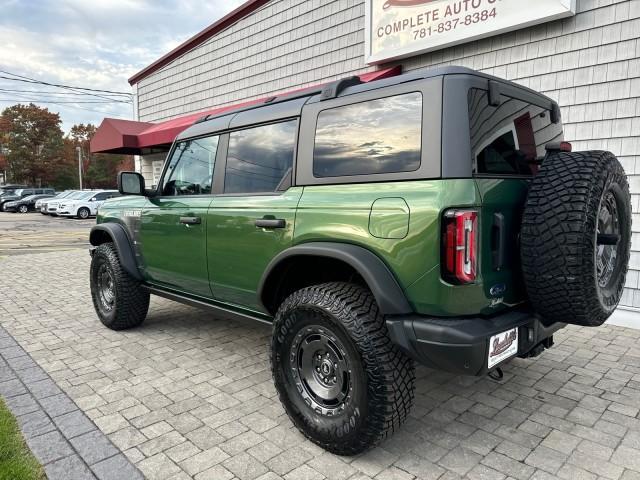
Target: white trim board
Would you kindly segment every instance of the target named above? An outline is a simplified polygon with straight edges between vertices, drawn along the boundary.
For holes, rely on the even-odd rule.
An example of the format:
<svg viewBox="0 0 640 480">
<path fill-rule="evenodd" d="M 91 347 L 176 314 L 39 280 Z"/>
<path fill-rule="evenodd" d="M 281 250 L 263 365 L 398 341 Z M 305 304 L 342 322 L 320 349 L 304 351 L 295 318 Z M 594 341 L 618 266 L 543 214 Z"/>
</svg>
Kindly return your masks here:
<svg viewBox="0 0 640 480">
<path fill-rule="evenodd" d="M 607 324 L 637 329 L 640 329 L 640 310 L 623 307 L 619 307 L 606 322 Z"/>
</svg>

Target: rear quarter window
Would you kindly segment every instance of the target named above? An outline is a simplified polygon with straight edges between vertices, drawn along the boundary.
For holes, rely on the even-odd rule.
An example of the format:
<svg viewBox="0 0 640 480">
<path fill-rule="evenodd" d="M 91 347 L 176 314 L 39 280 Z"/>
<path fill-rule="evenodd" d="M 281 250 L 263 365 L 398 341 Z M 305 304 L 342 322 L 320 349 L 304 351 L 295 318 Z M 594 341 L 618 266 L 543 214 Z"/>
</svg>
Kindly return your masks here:
<svg viewBox="0 0 640 480">
<path fill-rule="evenodd" d="M 419 169 L 421 160 L 422 128 L 422 95 L 419 91 L 322 110 L 318 115 L 313 156 L 313 174 L 316 178 L 383 174 L 415 171 Z"/>
<path fill-rule="evenodd" d="M 489 105 L 487 90 L 471 89 L 468 96 L 470 133 L 473 170 L 475 174 L 488 175 L 532 176 L 537 172 L 539 161 L 545 154 L 545 145 L 551 142 L 557 142 L 563 139 L 562 125 L 551 123 L 551 111 L 512 97 L 502 96 L 500 105 L 496 107 Z"/>
</svg>

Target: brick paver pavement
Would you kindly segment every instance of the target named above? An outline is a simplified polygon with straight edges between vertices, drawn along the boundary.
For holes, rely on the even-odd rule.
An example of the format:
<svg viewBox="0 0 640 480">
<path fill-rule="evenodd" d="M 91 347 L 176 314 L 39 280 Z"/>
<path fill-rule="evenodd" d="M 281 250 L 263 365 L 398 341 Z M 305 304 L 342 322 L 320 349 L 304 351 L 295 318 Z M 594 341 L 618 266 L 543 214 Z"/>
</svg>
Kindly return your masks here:
<svg viewBox="0 0 640 480">
<path fill-rule="evenodd" d="M 378 448 L 356 458 L 341 458 L 327 453 L 304 439 L 292 426 L 279 403 L 270 376 L 268 358 L 269 328 L 217 320 L 206 313 L 154 297 L 147 322 L 136 330 L 115 333 L 101 326 L 94 313 L 88 289 L 88 252 L 76 251 L 17 256 L 0 260 L 0 323 L 133 463 L 150 479 L 279 479 L 393 480 L 430 479 L 580 479 L 639 480 L 640 472 L 640 331 L 609 326 L 596 329 L 570 327 L 556 335 L 556 347 L 534 360 L 514 360 L 505 367 L 505 378 L 499 383 L 487 378 L 459 377 L 418 368 L 415 409 L 402 429 Z"/>
</svg>

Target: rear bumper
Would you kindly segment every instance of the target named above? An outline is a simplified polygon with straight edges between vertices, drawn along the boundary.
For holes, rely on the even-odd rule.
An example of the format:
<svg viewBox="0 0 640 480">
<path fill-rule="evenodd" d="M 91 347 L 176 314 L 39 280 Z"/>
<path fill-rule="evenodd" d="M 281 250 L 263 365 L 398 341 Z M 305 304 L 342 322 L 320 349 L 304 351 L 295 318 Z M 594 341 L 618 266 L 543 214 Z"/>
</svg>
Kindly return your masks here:
<svg viewBox="0 0 640 480">
<path fill-rule="evenodd" d="M 515 310 L 489 318 L 435 318 L 416 315 L 387 317 L 386 322 L 392 341 L 408 355 L 420 363 L 429 367 L 453 373 L 478 376 L 488 373 L 489 340 L 492 336 L 516 328 L 518 329 L 518 350 L 515 356 L 524 357 L 539 353 L 542 348 L 552 346 L 549 340 L 555 332 L 567 325 L 562 323 L 545 326 L 535 314 L 525 310 Z"/>
</svg>

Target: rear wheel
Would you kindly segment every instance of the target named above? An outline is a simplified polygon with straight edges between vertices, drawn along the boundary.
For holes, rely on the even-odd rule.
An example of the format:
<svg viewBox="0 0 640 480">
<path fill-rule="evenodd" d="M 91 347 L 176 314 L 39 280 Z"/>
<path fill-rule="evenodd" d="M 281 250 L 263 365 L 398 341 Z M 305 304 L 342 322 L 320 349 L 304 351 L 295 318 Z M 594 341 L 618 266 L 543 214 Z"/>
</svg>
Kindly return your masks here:
<svg viewBox="0 0 640 480">
<path fill-rule="evenodd" d="M 23 213 L 27 213 L 28 211 L 28 206 L 26 205 L 20 205 L 18 208 L 18 212 Z"/>
<path fill-rule="evenodd" d="M 77 217 L 81 219 L 85 219 L 89 218 L 90 214 L 90 210 L 88 208 L 84 207 L 83 207 L 79 209 L 77 213 Z"/>
<path fill-rule="evenodd" d="M 345 283 L 329 283 L 303 289 L 294 293 L 283 302 L 276 315 L 271 346 L 271 361 L 273 377 L 281 400 L 289 417 L 302 433 L 315 443 L 333 453 L 341 455 L 354 455 L 372 447 L 400 427 L 407 417 L 413 402 L 415 373 L 413 361 L 400 352 L 390 340 L 384 320 L 371 293 L 363 287 Z"/>
<path fill-rule="evenodd" d="M 624 287 L 630 252 L 631 228 L 631 212 L 629 188 L 623 168 L 614 155 L 608 152 L 593 151 L 591 152 L 555 153 L 548 156 L 531 185 L 524 213 L 521 240 L 522 263 L 525 282 L 531 303 L 547 323 L 561 322 L 587 326 L 599 326 L 609 317 L 618 304 Z"/>
<path fill-rule="evenodd" d="M 97 314 L 103 324 L 112 330 L 121 330 L 140 326 L 146 317 L 148 309 L 150 296 L 148 292 L 142 288 L 141 284 L 122 269 L 116 249 L 112 243 L 105 243 L 97 247 L 92 258 L 90 269 L 90 284 L 93 303 Z"/>
</svg>

